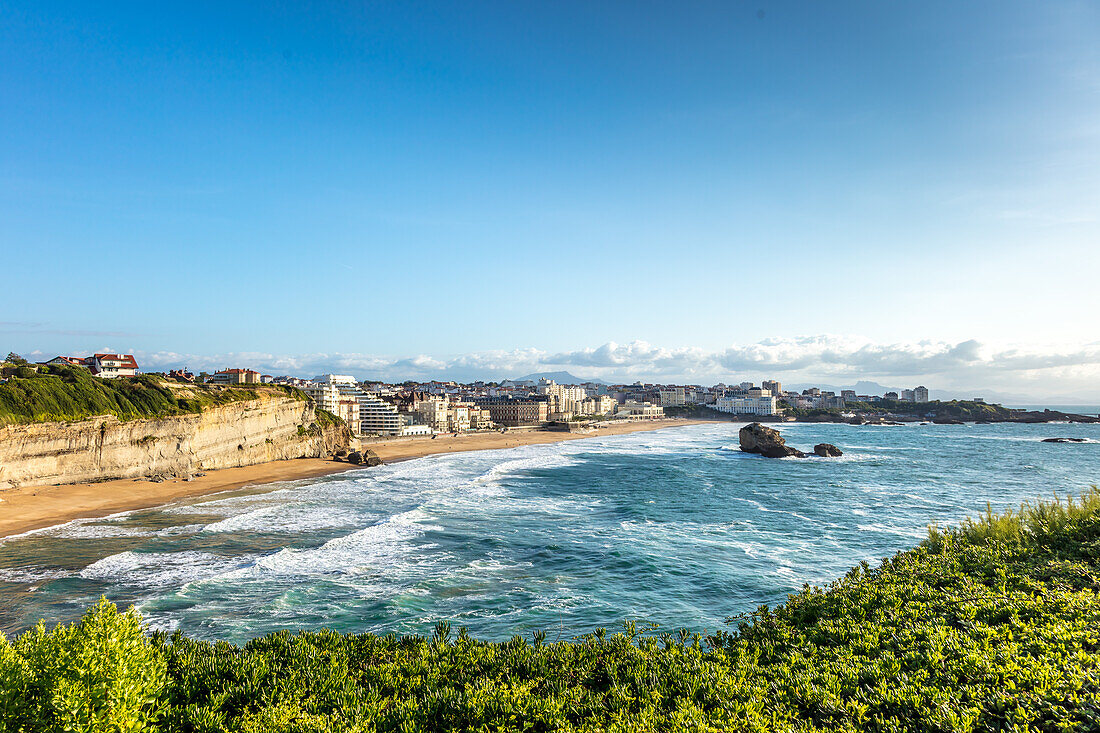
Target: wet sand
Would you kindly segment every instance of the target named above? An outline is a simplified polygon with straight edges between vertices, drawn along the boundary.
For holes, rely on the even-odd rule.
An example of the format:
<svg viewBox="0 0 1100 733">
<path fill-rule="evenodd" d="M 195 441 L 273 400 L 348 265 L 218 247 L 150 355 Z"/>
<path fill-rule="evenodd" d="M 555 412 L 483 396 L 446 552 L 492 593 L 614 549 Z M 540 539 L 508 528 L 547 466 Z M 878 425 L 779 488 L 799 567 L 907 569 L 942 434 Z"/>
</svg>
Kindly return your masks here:
<svg viewBox="0 0 1100 733">
<path fill-rule="evenodd" d="M 369 469 L 324 459 L 295 459 L 206 472 L 203 476 L 157 482 L 135 479 L 122 479 L 91 483 L 50 486 L 26 486 L 0 491 L 0 537 L 5 537 L 82 518 L 91 518 L 163 505 L 177 499 L 201 496 L 250 486 L 322 476 L 344 471 Z M 441 435 L 434 438 L 407 439 L 363 444 L 388 462 L 411 459 L 436 454 L 505 448 L 623 434 L 696 424 L 704 421 L 665 419 L 608 426 L 589 433 L 572 433 L 544 431 L 464 434 L 457 437 Z"/>
</svg>

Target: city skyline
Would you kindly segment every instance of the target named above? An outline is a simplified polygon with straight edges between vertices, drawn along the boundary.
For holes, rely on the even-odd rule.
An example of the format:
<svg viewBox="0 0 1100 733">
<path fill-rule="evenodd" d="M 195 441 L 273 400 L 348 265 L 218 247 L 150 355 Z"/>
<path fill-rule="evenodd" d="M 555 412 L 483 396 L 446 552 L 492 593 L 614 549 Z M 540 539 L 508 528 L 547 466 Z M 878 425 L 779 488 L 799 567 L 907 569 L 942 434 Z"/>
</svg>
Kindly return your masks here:
<svg viewBox="0 0 1100 733">
<path fill-rule="evenodd" d="M 1079 377 L 1080 365 L 1100 364 L 1100 345 L 1078 351 L 1050 351 L 1035 353 L 1011 349 L 995 350 L 974 340 L 958 344 L 935 343 L 878 345 L 856 339 L 821 337 L 798 339 L 778 339 L 711 352 L 700 349 L 666 349 L 642 342 L 555 353 L 534 349 L 465 354 L 443 359 L 423 354 L 399 359 L 376 355 L 330 353 L 283 355 L 248 352 L 202 355 L 103 347 L 69 353 L 26 350 L 20 354 L 34 361 L 44 361 L 59 355 L 82 356 L 97 352 L 134 353 L 143 371 L 164 371 L 186 367 L 197 373 L 243 366 L 274 375 L 289 375 L 308 378 L 323 373 L 351 374 L 359 379 L 389 382 L 443 380 L 464 382 L 513 380 L 532 373 L 567 371 L 582 380 L 601 380 L 608 383 L 711 384 L 775 378 L 789 384 L 849 387 L 859 382 L 875 382 L 890 390 L 928 381 L 935 396 L 965 398 L 977 396 L 1027 403 L 1034 399 L 1059 404 L 1100 402 L 1100 385 L 1089 371 Z"/>
</svg>

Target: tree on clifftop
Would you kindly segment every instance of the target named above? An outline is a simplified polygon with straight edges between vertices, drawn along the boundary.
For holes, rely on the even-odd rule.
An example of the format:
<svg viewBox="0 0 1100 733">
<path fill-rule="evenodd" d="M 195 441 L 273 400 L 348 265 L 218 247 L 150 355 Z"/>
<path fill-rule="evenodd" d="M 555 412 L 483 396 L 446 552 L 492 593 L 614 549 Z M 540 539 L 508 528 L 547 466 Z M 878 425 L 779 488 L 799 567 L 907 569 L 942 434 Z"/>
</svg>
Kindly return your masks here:
<svg viewBox="0 0 1100 733">
<path fill-rule="evenodd" d="M 27 365 L 28 361 L 21 356 L 13 352 L 9 352 L 4 362 L 6 362 L 17 365 Z"/>
</svg>

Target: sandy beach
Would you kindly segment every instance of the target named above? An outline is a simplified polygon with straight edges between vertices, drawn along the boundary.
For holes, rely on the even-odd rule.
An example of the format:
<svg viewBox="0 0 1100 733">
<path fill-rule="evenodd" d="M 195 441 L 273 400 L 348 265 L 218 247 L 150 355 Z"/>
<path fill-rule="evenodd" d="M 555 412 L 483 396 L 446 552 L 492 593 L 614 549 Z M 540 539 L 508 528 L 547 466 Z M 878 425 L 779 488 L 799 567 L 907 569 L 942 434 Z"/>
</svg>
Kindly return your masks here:
<svg viewBox="0 0 1100 733">
<path fill-rule="evenodd" d="M 338 472 L 370 469 L 322 459 L 296 459 L 207 472 L 204 476 L 158 482 L 130 479 L 52 486 L 26 486 L 0 491 L 0 537 L 6 537 L 83 518 L 95 518 L 117 513 L 159 506 L 178 499 L 200 496 L 256 485 L 322 476 Z M 572 433 L 544 431 L 466 434 L 456 437 L 441 435 L 434 439 L 398 440 L 364 444 L 387 462 L 411 459 L 435 454 L 505 448 L 623 434 L 697 424 L 704 421 L 664 419 L 603 427 L 592 433 Z"/>
</svg>

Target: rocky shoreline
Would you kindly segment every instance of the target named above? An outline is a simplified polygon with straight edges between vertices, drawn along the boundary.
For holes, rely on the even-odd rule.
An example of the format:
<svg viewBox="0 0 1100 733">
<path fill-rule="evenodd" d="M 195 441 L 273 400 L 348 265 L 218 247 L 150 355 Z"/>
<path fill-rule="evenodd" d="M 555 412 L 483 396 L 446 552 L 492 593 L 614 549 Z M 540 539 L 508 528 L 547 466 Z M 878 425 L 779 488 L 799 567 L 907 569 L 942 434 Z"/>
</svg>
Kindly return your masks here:
<svg viewBox="0 0 1100 733">
<path fill-rule="evenodd" d="M 1016 424 L 1072 423 L 1083 424 L 1091 424 L 1100 423 L 1100 417 L 1050 411 L 1028 411 L 1006 418 L 993 417 L 979 420 L 965 420 L 953 418 L 920 418 L 908 415 L 859 415 L 845 417 L 841 415 L 821 415 L 803 416 L 735 414 L 717 413 L 711 420 L 718 422 L 739 422 L 750 421 L 762 423 L 817 423 L 846 424 L 858 426 L 895 426 L 929 424 L 946 425 L 991 424 L 1007 423 Z"/>
</svg>

